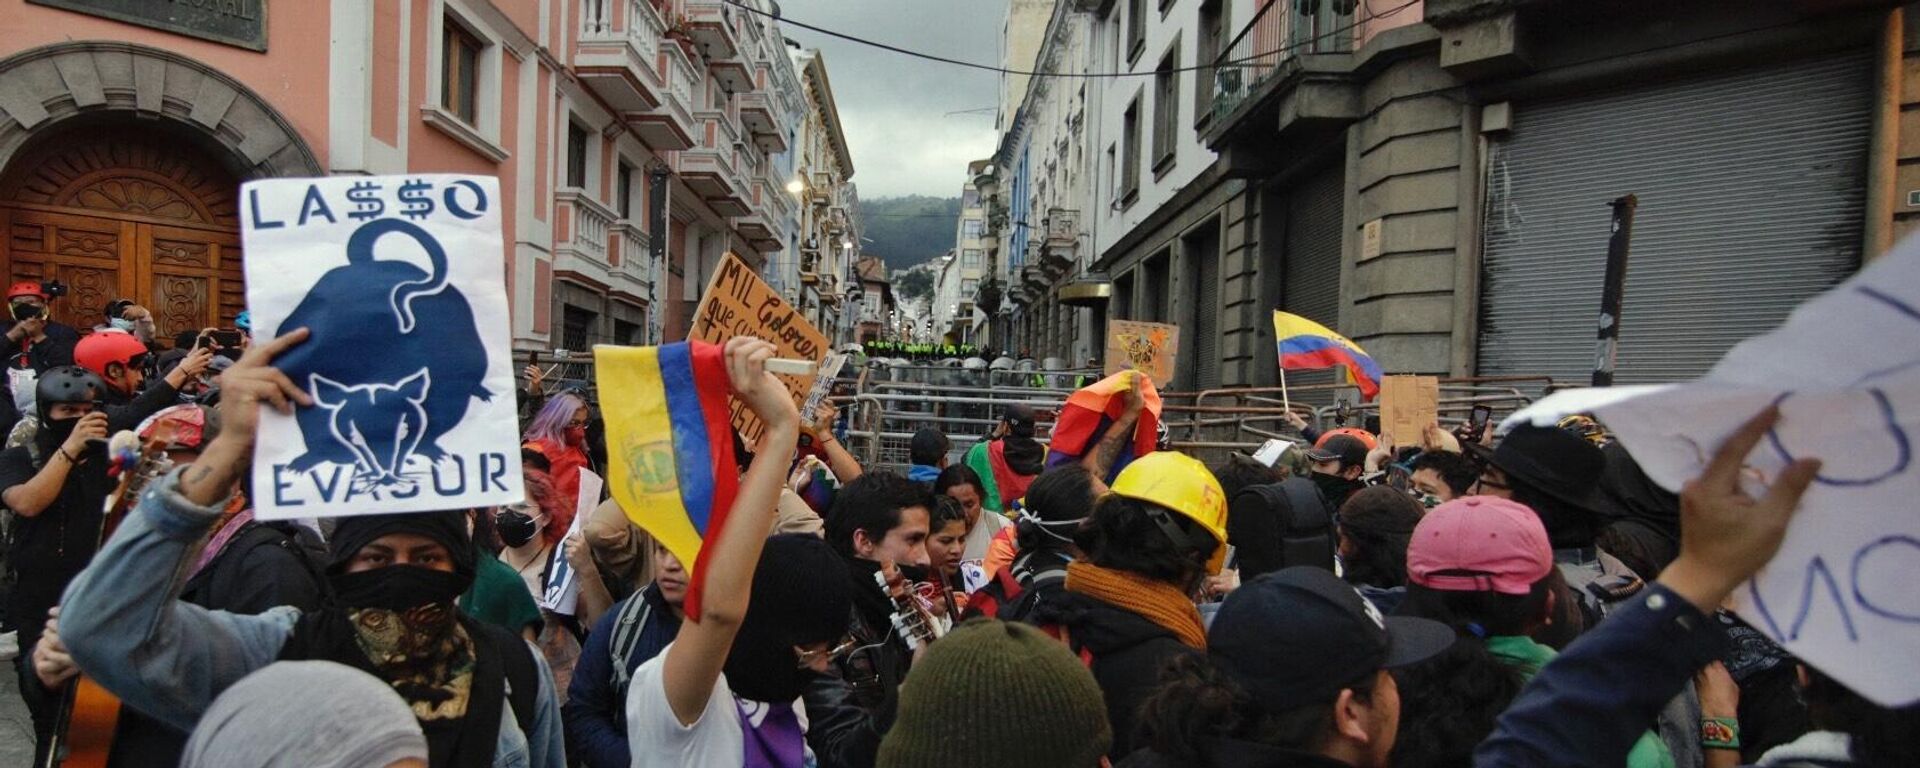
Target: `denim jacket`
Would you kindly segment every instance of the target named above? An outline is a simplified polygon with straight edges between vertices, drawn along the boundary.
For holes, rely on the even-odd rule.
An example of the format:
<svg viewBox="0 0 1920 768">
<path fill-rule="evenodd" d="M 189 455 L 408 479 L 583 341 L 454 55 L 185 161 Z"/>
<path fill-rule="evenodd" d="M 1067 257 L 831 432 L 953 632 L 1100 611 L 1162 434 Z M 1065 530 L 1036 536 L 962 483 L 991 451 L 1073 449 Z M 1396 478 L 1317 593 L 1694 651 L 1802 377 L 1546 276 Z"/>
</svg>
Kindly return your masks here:
<svg viewBox="0 0 1920 768">
<path fill-rule="evenodd" d="M 128 705 L 183 731 L 190 731 L 217 695 L 247 674 L 273 663 L 295 627 L 301 611 L 284 605 L 255 616 L 208 610 L 179 600 L 192 547 L 218 518 L 225 502 L 202 508 L 178 493 L 179 470 L 154 481 L 136 507 L 88 567 L 69 586 L 62 604 L 61 634 L 78 666 Z M 533 734 L 522 733 L 511 709 L 504 707 L 494 762 L 495 768 L 564 768 L 564 739 L 552 674 L 538 650 L 533 652 L 541 681 Z"/>
<path fill-rule="evenodd" d="M 1584 634 L 1541 669 L 1498 720 L 1494 733 L 1475 750 L 1475 768 L 1506 766 L 1620 766 L 1648 725 L 1701 667 L 1723 655 L 1726 639 L 1718 623 L 1657 582 L 1616 606 L 1607 620 Z"/>
</svg>

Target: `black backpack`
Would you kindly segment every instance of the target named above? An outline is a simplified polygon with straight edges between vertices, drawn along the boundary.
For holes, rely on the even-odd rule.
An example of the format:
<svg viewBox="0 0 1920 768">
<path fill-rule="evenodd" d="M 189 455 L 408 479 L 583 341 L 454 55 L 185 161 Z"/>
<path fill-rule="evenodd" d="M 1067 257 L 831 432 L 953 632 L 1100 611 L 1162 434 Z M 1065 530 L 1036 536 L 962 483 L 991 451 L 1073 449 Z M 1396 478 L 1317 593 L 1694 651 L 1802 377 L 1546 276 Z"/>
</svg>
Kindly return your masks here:
<svg viewBox="0 0 1920 768">
<path fill-rule="evenodd" d="M 1333 571 L 1337 540 L 1332 506 L 1309 479 L 1295 477 L 1276 483 L 1246 487 L 1231 499 L 1228 520 L 1228 539 L 1235 549 L 1241 579 L 1245 582 L 1263 573 L 1305 564 Z"/>
</svg>

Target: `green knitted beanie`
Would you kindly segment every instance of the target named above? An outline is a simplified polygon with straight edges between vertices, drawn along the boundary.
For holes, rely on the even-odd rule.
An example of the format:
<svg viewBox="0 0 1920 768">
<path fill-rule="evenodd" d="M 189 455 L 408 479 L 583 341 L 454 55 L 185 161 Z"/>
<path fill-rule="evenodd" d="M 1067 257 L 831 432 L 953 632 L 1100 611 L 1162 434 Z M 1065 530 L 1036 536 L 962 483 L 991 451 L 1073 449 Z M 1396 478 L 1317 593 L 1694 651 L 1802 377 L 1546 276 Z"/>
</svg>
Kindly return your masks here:
<svg viewBox="0 0 1920 768">
<path fill-rule="evenodd" d="M 1101 691 L 1089 670 L 1065 645 L 1026 624 L 977 619 L 964 623 L 930 646 L 900 688 L 897 720 L 885 737 L 878 752 L 878 768 L 1093 768 L 1110 747 L 1112 736 Z"/>
</svg>

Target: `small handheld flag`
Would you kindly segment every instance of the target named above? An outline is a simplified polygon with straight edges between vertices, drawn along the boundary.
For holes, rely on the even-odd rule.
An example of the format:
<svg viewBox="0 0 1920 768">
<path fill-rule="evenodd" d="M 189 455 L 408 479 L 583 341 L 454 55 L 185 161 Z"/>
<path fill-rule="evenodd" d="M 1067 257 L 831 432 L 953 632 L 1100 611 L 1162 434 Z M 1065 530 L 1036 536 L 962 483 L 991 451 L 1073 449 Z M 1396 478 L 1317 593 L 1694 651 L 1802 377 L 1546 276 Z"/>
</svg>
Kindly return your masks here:
<svg viewBox="0 0 1920 768">
<path fill-rule="evenodd" d="M 707 562 L 704 539 L 722 529 L 737 492 L 738 476 L 728 399 L 729 387 L 721 346 L 703 342 L 681 342 L 658 347 L 596 346 L 594 351 L 600 400 L 606 425 L 609 462 L 607 480 L 613 496 L 634 524 L 647 531 L 689 568 L 690 577 L 685 605 L 687 618 L 697 622 Z"/>
<path fill-rule="evenodd" d="M 1345 368 L 1365 399 L 1372 400 L 1378 395 L 1383 374 L 1380 368 L 1369 355 L 1351 340 L 1309 319 L 1281 311 L 1274 311 L 1275 338 L 1277 343 L 1279 366 L 1283 371 L 1337 367 Z"/>
</svg>

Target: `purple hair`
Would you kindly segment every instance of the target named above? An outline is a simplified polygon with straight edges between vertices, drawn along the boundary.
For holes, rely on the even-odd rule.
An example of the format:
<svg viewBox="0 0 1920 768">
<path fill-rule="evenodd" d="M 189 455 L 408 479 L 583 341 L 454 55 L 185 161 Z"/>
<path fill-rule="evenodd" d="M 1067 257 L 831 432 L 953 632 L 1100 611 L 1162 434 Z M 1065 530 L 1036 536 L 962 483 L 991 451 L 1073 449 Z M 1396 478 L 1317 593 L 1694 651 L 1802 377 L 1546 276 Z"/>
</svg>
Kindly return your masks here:
<svg viewBox="0 0 1920 768">
<path fill-rule="evenodd" d="M 527 428 L 522 438 L 523 442 L 545 440 L 561 445 L 565 444 L 565 431 L 578 410 L 585 407 L 585 401 L 575 394 L 567 393 L 552 397 L 533 419 Z"/>
</svg>

